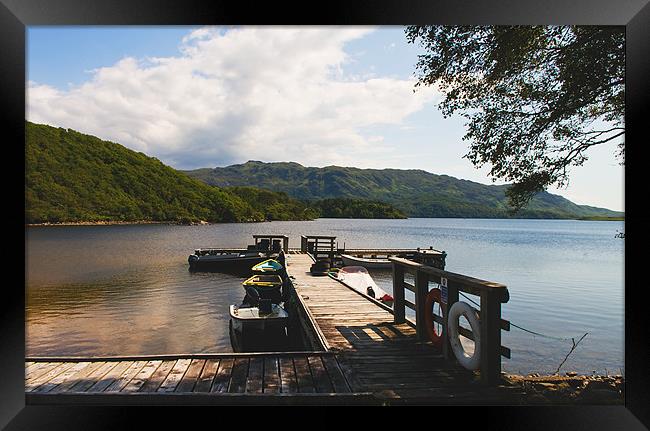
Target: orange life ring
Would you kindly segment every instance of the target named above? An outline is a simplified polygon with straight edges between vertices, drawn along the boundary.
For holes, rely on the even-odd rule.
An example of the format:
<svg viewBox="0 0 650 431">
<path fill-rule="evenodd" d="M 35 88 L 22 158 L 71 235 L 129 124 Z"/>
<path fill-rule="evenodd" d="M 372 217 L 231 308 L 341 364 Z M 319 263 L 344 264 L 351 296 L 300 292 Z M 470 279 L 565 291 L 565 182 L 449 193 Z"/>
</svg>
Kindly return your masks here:
<svg viewBox="0 0 650 431">
<path fill-rule="evenodd" d="M 434 346 L 438 348 L 442 348 L 442 344 L 443 340 L 442 334 L 438 334 L 435 329 L 435 323 L 433 319 L 433 308 L 434 302 L 438 302 L 441 306 L 441 293 L 439 288 L 434 288 L 427 294 L 425 302 L 425 324 L 427 333 L 430 339 Z"/>
</svg>

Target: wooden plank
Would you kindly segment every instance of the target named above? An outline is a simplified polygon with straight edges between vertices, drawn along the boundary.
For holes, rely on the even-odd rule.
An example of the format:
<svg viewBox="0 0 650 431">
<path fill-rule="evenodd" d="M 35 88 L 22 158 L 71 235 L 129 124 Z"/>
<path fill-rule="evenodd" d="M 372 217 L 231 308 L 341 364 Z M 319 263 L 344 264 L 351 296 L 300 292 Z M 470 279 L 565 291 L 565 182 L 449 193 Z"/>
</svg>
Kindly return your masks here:
<svg viewBox="0 0 650 431">
<path fill-rule="evenodd" d="M 249 358 L 236 358 L 233 365 L 232 374 L 230 385 L 228 392 L 233 393 L 241 393 L 245 392 L 247 375 L 248 374 Z"/>
<path fill-rule="evenodd" d="M 335 358 L 331 356 L 322 356 L 322 360 L 334 389 L 335 392 L 340 393 L 346 393 L 351 391 L 350 387 L 347 382 L 344 376 L 343 372 L 340 368 Z"/>
<path fill-rule="evenodd" d="M 99 380 L 118 364 L 118 362 L 104 362 L 101 366 L 89 373 L 82 379 L 78 381 L 75 385 L 70 388 L 70 392 L 85 392 L 89 389 Z"/>
<path fill-rule="evenodd" d="M 121 374 L 131 366 L 133 362 L 131 361 L 125 361 L 121 362 L 117 362 L 116 365 L 99 380 L 92 386 L 88 390 L 88 392 L 102 392 L 106 389 L 119 378 Z"/>
<path fill-rule="evenodd" d="M 86 362 L 87 365 L 68 378 L 65 382 L 63 382 L 52 389 L 49 393 L 56 393 L 67 392 L 71 390 L 71 388 L 81 381 L 83 381 L 89 375 L 102 366 L 105 362 Z"/>
<path fill-rule="evenodd" d="M 279 362 L 277 357 L 265 357 L 264 360 L 263 387 L 263 393 L 276 393 L 280 391 L 281 383 L 280 379 L 279 366 Z"/>
<path fill-rule="evenodd" d="M 36 393 L 46 393 L 51 391 L 57 386 L 63 383 L 69 379 L 84 368 L 90 364 L 87 362 L 81 362 L 75 364 L 71 367 L 62 373 L 51 379 L 46 383 L 40 386 L 33 391 Z"/>
<path fill-rule="evenodd" d="M 45 363 L 41 362 L 26 362 L 25 367 L 25 374 L 26 378 L 32 373 L 42 367 Z"/>
<path fill-rule="evenodd" d="M 173 392 L 176 388 L 185 374 L 189 367 L 191 363 L 191 359 L 178 359 L 171 370 L 165 379 L 157 390 L 159 392 Z"/>
<path fill-rule="evenodd" d="M 27 384 L 38 379 L 62 364 L 59 362 L 49 362 L 47 363 L 42 363 L 41 366 L 33 370 L 32 371 L 29 376 L 28 375 L 25 380 Z"/>
<path fill-rule="evenodd" d="M 352 392 L 362 392 L 366 390 L 363 386 L 355 376 L 352 368 L 347 362 L 347 361 L 334 357 L 338 364 L 341 371 L 342 371 L 345 378 Z"/>
<path fill-rule="evenodd" d="M 71 362 L 65 363 L 59 363 L 48 371 L 47 373 L 39 375 L 39 377 L 31 380 L 26 384 L 25 389 L 26 392 L 31 392 L 36 390 L 40 386 L 45 384 L 49 381 L 65 371 L 75 365 L 75 364 Z"/>
<path fill-rule="evenodd" d="M 315 392 L 315 388 L 308 361 L 306 357 L 297 356 L 293 358 L 296 372 L 296 376 L 298 385 L 298 392 L 303 393 L 311 393 Z"/>
<path fill-rule="evenodd" d="M 281 385 L 281 393 L 296 393 L 298 390 L 298 386 L 296 376 L 295 369 L 293 361 L 291 357 L 280 357 L 279 360 L 280 369 Z"/>
<path fill-rule="evenodd" d="M 176 364 L 177 360 L 170 360 L 168 361 L 163 361 L 139 389 L 138 392 L 156 392 Z"/>
<path fill-rule="evenodd" d="M 211 392 L 228 392 L 230 384 L 231 377 L 234 360 L 233 358 L 225 358 L 220 361 L 219 368 L 217 374 L 216 374 L 211 388 Z"/>
<path fill-rule="evenodd" d="M 220 360 L 206 360 L 203 368 L 196 384 L 194 388 L 194 392 L 209 392 L 218 369 Z"/>
<path fill-rule="evenodd" d="M 139 391 L 158 368 L 162 365 L 163 361 L 159 360 L 155 360 L 153 361 L 148 361 L 141 369 L 123 388 L 120 392 L 135 392 Z"/>
<path fill-rule="evenodd" d="M 180 382 L 176 387 L 175 392 L 192 392 L 196 385 L 206 362 L 205 360 L 193 359 L 190 364 L 185 374 L 182 378 Z M 209 384 L 208 389 L 209 391 Z"/>
<path fill-rule="evenodd" d="M 104 392 L 118 392 L 122 390 L 143 368 L 147 363 L 147 361 L 133 361 L 129 367 L 116 379 L 106 388 Z"/>
<path fill-rule="evenodd" d="M 333 386 L 330 380 L 327 372 L 324 366 L 320 356 L 310 355 L 307 357 L 309 364 L 310 368 L 312 372 L 313 379 L 316 392 L 323 393 L 333 393 L 334 391 Z"/>
<path fill-rule="evenodd" d="M 245 393 L 263 393 L 263 381 L 264 363 L 264 359 L 260 357 L 250 358 L 249 368 L 247 377 L 246 382 Z"/>
</svg>

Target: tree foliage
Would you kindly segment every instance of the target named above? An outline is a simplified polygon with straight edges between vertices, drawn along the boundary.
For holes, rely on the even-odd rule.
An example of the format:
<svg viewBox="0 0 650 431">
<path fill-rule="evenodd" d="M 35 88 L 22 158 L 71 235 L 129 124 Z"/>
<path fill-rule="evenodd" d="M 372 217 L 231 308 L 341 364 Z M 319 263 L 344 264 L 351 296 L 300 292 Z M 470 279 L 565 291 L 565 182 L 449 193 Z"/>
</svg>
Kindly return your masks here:
<svg viewBox="0 0 650 431">
<path fill-rule="evenodd" d="M 376 201 L 346 198 L 330 198 L 316 201 L 310 204 L 320 211 L 320 217 L 329 218 L 353 218 L 376 219 L 399 219 L 406 218 L 405 214 L 393 206 L 387 203 Z"/>
<path fill-rule="evenodd" d="M 235 195 L 240 197 L 251 205 L 253 209 L 264 215 L 265 219 L 270 221 L 277 220 L 285 221 L 292 220 L 311 220 L 319 217 L 319 211 L 306 203 L 290 197 L 285 192 L 278 192 L 252 187 L 239 186 L 226 188 L 225 190 Z"/>
<path fill-rule="evenodd" d="M 68 129 L 56 128 L 27 122 L 26 130 L 25 222 L 30 223 L 95 221 L 158 221 L 188 223 L 203 220 L 211 222 L 230 222 L 314 219 L 318 214 L 314 211 L 306 211 L 305 205 L 283 194 L 266 191 L 232 191 L 207 185 L 165 165 L 155 158 L 128 149 L 118 144 L 106 141 Z"/>
<path fill-rule="evenodd" d="M 515 183 L 507 191 L 511 207 L 516 211 L 526 206 L 534 195 L 554 184 L 560 187 L 568 185 L 570 167 L 582 165 L 587 159 L 586 150 L 596 145 L 618 141 L 618 154 L 623 164 L 624 154 L 624 123 L 625 43 L 624 26 L 408 26 L 406 30 L 407 41 L 419 44 L 425 51 L 415 67 L 419 74 L 416 86 L 435 86 L 445 94 L 439 106 L 445 118 L 457 112 L 468 119 L 465 140 L 470 140 L 470 150 L 465 156 L 476 166 L 490 165 L 490 176 Z"/>
</svg>

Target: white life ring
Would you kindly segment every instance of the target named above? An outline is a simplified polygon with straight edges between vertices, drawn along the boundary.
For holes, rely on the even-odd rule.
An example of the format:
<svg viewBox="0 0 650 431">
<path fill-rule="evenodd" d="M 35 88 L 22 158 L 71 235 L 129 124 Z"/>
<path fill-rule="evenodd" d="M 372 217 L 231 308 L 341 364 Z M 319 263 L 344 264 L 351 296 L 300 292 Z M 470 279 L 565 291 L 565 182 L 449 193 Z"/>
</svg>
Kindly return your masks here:
<svg viewBox="0 0 650 431">
<path fill-rule="evenodd" d="M 477 370 L 480 365 L 480 353 L 481 349 L 480 328 L 480 324 L 477 312 L 468 304 L 464 302 L 455 302 L 449 310 L 448 320 L 449 338 L 451 346 L 455 356 L 460 364 L 467 369 L 472 370 Z M 474 338 L 474 351 L 471 356 L 467 354 L 462 345 L 460 339 L 460 335 L 458 329 L 460 316 L 464 316 L 469 321 Z"/>
</svg>

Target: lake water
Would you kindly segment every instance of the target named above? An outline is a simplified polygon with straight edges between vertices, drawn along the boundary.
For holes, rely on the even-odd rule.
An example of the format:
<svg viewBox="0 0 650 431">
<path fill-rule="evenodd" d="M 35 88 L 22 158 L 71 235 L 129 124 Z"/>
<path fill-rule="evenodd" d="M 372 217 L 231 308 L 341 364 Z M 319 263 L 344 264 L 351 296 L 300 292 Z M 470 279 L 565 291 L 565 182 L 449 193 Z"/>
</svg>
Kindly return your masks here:
<svg viewBox="0 0 650 431">
<path fill-rule="evenodd" d="M 335 235 L 340 246 L 351 248 L 398 248 L 433 247 L 447 252 L 447 270 L 508 285 L 511 300 L 503 306 L 503 317 L 518 326 L 562 340 L 534 335 L 514 327 L 503 335 L 502 344 L 512 349 L 512 359 L 503 359 L 503 370 L 514 373 L 553 372 L 571 349 L 571 338 L 588 334 L 569 357 L 561 371 L 624 373 L 624 239 L 615 238 L 616 232 L 624 230 L 624 223 L 556 220 L 431 219 L 380 220 L 319 219 L 315 221 L 185 226 L 159 225 L 26 227 L 26 273 L 27 281 L 26 340 L 27 356 L 65 355 L 116 355 L 231 352 L 228 334 L 228 306 L 243 299 L 242 278 L 216 273 L 193 273 L 188 271 L 187 257 L 198 247 L 242 247 L 252 242 L 252 234 L 285 234 L 290 236 L 290 247 L 300 247 L 300 235 Z M 371 273 L 382 288 L 392 292 L 390 273 Z"/>
</svg>

